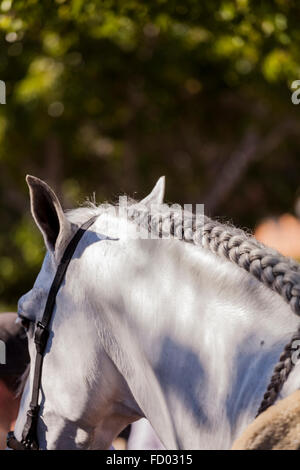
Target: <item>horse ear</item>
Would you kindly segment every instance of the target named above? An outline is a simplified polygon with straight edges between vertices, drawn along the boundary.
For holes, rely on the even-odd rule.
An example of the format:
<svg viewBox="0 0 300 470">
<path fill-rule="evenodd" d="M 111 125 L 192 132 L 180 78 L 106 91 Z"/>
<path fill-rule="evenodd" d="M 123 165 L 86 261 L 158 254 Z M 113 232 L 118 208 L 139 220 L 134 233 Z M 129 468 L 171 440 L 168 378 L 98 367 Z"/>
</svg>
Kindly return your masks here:
<svg viewBox="0 0 300 470">
<path fill-rule="evenodd" d="M 152 204 L 155 205 L 159 205 L 163 203 L 165 192 L 165 177 L 163 176 L 158 179 L 158 180 L 156 184 L 150 194 L 142 200 L 141 199 L 140 203 L 150 207 Z"/>
<path fill-rule="evenodd" d="M 28 175 L 25 178 L 30 190 L 31 212 L 36 223 L 42 233 L 47 248 L 52 252 L 57 251 L 62 242 L 69 238 L 72 230 L 71 224 L 66 217 L 59 201 L 52 189 L 43 181 L 38 178 Z"/>
</svg>

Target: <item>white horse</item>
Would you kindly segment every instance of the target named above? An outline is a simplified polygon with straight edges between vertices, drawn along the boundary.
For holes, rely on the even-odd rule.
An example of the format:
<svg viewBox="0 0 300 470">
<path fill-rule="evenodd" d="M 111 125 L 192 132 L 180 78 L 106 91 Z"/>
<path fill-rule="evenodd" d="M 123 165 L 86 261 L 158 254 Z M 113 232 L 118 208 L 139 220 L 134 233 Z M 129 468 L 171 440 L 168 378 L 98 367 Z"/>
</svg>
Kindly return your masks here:
<svg viewBox="0 0 300 470">
<path fill-rule="evenodd" d="M 43 235 L 47 250 L 44 262 L 32 290 L 19 300 L 18 313 L 36 322 L 41 319 L 50 285 L 65 247 L 79 225 L 95 214 L 100 214 L 78 245 L 58 294 L 45 355 L 42 376 L 41 408 L 38 423 L 38 438 L 41 449 L 108 449 L 116 435 L 128 424 L 144 417 L 148 419 L 166 449 L 229 449 L 235 439 L 254 418 L 266 387 L 282 349 L 299 326 L 299 320 L 282 298 L 233 263 L 222 259 L 203 247 L 177 239 L 141 239 L 137 233 L 137 224 L 102 207 L 80 208 L 65 214 L 57 198 L 48 185 L 35 177 L 26 177 L 30 190 L 32 214 Z M 17 439 L 21 437 L 31 394 L 33 371 L 31 367 L 23 395 L 15 432 Z M 144 206 L 163 203 L 165 180 L 161 178 L 149 196 L 142 201 Z M 283 397 L 300 387 L 300 371 L 295 367 L 282 390 Z M 28 331 L 30 355 L 33 364 L 35 355 L 32 324 Z"/>
</svg>

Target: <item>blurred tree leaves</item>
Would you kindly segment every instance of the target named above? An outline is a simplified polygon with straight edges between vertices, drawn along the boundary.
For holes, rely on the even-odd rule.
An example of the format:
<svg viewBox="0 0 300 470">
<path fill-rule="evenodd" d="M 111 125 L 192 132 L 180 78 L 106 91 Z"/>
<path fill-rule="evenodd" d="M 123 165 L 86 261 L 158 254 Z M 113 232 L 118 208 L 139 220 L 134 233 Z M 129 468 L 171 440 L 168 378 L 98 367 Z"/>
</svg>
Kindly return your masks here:
<svg viewBox="0 0 300 470">
<path fill-rule="evenodd" d="M 206 202 L 210 212 L 225 215 L 238 223 L 252 227 L 261 216 L 292 209 L 298 185 L 299 163 L 299 109 L 291 104 L 291 82 L 300 78 L 300 32 L 298 22 L 300 8 L 296 1 L 257 2 L 246 0 L 209 1 L 187 0 L 183 3 L 176 0 L 159 0 L 155 2 L 101 0 L 0 0 L 0 77 L 7 85 L 7 104 L 0 107 L 0 212 L 2 228 L 0 235 L 0 302 L 12 307 L 19 295 L 31 286 L 44 252 L 42 241 L 30 218 L 28 196 L 23 176 L 29 172 L 47 180 L 63 196 L 67 208 L 76 204 L 96 190 L 98 200 L 114 197 L 121 192 L 145 194 L 160 174 L 167 174 L 168 199 L 181 203 Z M 219 184 L 234 172 L 228 170 L 228 161 L 235 171 L 235 181 Z M 252 147 L 245 164 L 239 164 L 249 145 L 249 134 Z"/>
</svg>

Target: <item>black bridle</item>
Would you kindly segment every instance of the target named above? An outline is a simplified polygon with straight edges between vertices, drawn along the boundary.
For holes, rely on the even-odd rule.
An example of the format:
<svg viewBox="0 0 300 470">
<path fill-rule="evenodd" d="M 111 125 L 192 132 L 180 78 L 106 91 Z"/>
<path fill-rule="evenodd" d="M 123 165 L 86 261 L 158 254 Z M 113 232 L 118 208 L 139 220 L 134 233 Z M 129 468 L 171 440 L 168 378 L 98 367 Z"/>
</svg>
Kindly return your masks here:
<svg viewBox="0 0 300 470">
<path fill-rule="evenodd" d="M 12 430 L 7 434 L 7 446 L 12 449 L 17 450 L 39 450 L 39 445 L 37 437 L 37 427 L 40 407 L 39 402 L 39 393 L 41 386 L 42 369 L 45 349 L 48 341 L 50 331 L 49 326 L 51 321 L 57 295 L 65 274 L 78 244 L 87 229 L 94 223 L 98 216 L 95 215 L 83 224 L 77 231 L 67 246 L 58 267 L 49 291 L 42 319 L 42 320 L 36 323 L 34 341 L 36 345 L 36 353 L 32 394 L 31 400 L 27 414 L 27 419 L 22 434 L 21 442 L 17 440 Z M 257 416 L 269 406 L 265 404 L 270 394 L 270 390 L 274 385 L 274 376 L 278 375 L 277 365 L 266 393 L 258 411 Z M 292 340 L 285 348 L 284 352 L 289 349 L 292 349 Z M 279 385 L 275 391 L 279 394 Z M 294 338 L 298 339 L 299 335 Z"/>
<path fill-rule="evenodd" d="M 42 369 L 45 350 L 50 332 L 49 328 L 55 304 L 57 294 L 62 283 L 64 276 L 78 244 L 85 232 L 94 222 L 98 216 L 94 216 L 82 225 L 77 231 L 66 248 L 58 267 L 53 281 L 49 291 L 43 316 L 41 321 L 36 324 L 34 340 L 36 347 L 36 353 L 32 394 L 30 405 L 27 414 L 27 418 L 22 435 L 22 440 L 18 441 L 15 436 L 13 431 L 10 431 L 7 436 L 7 446 L 12 449 L 17 450 L 39 450 L 39 445 L 37 437 L 37 428 L 39 413 L 39 393 L 41 386 Z"/>
</svg>

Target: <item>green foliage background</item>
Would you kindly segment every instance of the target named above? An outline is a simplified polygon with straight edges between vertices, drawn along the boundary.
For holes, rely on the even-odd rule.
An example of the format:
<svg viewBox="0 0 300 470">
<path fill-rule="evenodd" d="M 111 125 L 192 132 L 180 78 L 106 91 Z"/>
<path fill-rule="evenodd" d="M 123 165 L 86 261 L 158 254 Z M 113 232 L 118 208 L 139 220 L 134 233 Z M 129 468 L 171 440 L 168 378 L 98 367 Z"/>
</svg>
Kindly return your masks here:
<svg viewBox="0 0 300 470">
<path fill-rule="evenodd" d="M 158 1 L 114 0 L 0 0 L 0 77 L 7 85 L 7 104 L 0 107 L 0 308 L 14 308 L 17 298 L 31 287 L 44 254 L 42 240 L 30 217 L 28 193 L 24 178 L 27 172 L 47 180 L 63 198 L 66 208 L 82 202 L 95 191 L 98 202 L 105 199 L 114 200 L 120 192 L 140 197 L 147 193 L 161 174 L 167 175 L 167 200 L 180 203 L 204 202 L 209 213 L 231 219 L 236 224 L 252 228 L 264 216 L 293 210 L 299 189 L 299 108 L 291 103 L 291 82 L 300 78 L 300 55 L 299 2 L 283 0 L 260 2 L 241 0 L 216 1 L 212 0 Z"/>
</svg>

